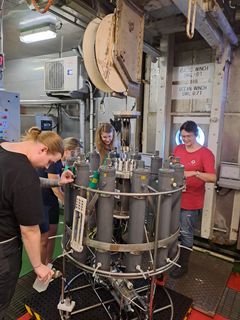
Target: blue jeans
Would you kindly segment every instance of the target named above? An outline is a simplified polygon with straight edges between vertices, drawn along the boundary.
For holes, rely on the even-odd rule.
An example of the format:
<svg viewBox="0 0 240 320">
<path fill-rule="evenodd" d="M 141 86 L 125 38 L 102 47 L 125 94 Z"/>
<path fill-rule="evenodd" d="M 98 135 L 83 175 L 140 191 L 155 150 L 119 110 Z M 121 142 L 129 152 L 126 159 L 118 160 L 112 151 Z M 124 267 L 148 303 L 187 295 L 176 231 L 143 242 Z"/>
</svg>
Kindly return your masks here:
<svg viewBox="0 0 240 320">
<path fill-rule="evenodd" d="M 197 219 L 202 213 L 202 209 L 196 210 L 187 210 L 181 209 L 180 214 L 180 237 L 181 243 L 182 245 L 187 247 L 192 248 L 193 245 L 194 229 Z"/>
</svg>

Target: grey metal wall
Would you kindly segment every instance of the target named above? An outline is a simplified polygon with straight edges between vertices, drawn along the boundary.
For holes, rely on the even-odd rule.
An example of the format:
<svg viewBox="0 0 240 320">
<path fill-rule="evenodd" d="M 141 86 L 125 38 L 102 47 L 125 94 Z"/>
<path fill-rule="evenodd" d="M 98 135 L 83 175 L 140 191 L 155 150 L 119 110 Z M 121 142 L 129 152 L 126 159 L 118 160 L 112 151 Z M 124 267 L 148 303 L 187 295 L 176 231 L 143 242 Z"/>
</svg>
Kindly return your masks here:
<svg viewBox="0 0 240 320">
<path fill-rule="evenodd" d="M 239 88 L 240 84 L 240 49 L 233 50 L 233 58 L 229 76 L 229 83 L 226 108 L 224 114 L 224 125 L 222 137 L 221 157 L 221 161 L 240 163 L 240 92 Z M 214 226 L 220 231 L 215 230 L 213 234 L 214 240 L 215 242 L 223 244 L 231 244 L 236 242 L 236 238 L 240 239 L 239 217 L 240 215 L 240 191 L 236 191 L 224 188 L 222 188 L 217 195 Z M 239 250 L 240 248 L 240 241 L 239 243 Z"/>
<path fill-rule="evenodd" d="M 190 119 L 197 122 L 203 131 L 206 137 L 205 144 L 207 147 L 208 135 L 208 130 L 209 126 L 208 121 L 209 120 L 205 119 L 210 117 L 211 105 L 211 99 L 204 99 L 196 100 L 191 99 L 187 100 L 172 100 L 171 113 L 171 131 L 170 146 L 169 151 L 171 153 L 176 145 L 175 138 L 176 131 L 180 128 L 180 126 L 186 119 Z M 210 63 L 214 62 L 215 54 L 214 50 L 210 49 L 195 50 L 195 49 L 179 52 L 175 52 L 174 61 L 174 67 L 184 66 L 191 65 L 199 64 Z M 176 116 L 177 118 L 178 121 L 176 121 Z"/>
<path fill-rule="evenodd" d="M 218 159 L 218 164 L 222 161 L 240 163 L 240 109 L 239 105 L 240 97 L 240 92 L 238 85 L 240 82 L 240 53 L 237 49 L 233 54 L 233 60 L 230 69 L 230 73 L 227 102 L 224 113 L 224 126 L 220 142 L 221 146 L 220 159 Z M 213 218 L 212 230 L 210 230 L 210 238 L 215 242 L 221 244 L 231 244 L 236 243 L 237 235 L 239 228 L 240 202 L 240 195 L 238 191 L 223 188 L 217 192 L 212 214 Z M 180 124 L 174 123 L 174 117 L 178 116 L 178 120 L 186 116 L 191 119 L 199 123 L 206 136 L 206 141 L 205 145 L 207 145 L 209 130 L 209 124 L 203 122 L 211 121 L 210 115 L 211 109 L 211 100 L 191 100 L 187 101 L 179 100 L 172 101 L 171 117 L 172 121 L 170 144 L 170 151 L 172 151 L 175 145 L 175 133 Z M 209 48 L 204 50 L 193 50 L 186 52 L 179 52 L 175 57 L 174 65 L 178 66 L 214 62 L 215 56 L 215 52 Z M 194 234 L 201 235 L 201 221 L 200 220 Z M 219 171 L 219 167 L 217 167 L 217 174 Z"/>
<path fill-rule="evenodd" d="M 36 125 L 35 119 L 36 115 L 47 115 L 53 117 L 54 123 L 58 125 L 59 132 L 62 137 L 66 137 L 73 136 L 81 139 L 84 143 L 85 151 L 89 151 L 89 100 L 86 94 L 85 106 L 74 103 L 63 103 L 64 108 L 59 108 L 57 105 L 58 98 L 47 96 L 44 91 L 44 61 L 59 57 L 59 54 L 55 54 L 47 55 L 30 58 L 7 61 L 4 79 L 4 83 L 7 90 L 20 93 L 20 97 L 21 101 L 29 101 L 25 104 L 21 102 L 21 134 L 30 127 Z M 106 97 L 101 105 L 102 97 L 94 98 L 94 120 L 95 130 L 99 122 L 109 122 L 110 118 L 114 118 L 113 113 L 117 111 L 130 110 L 135 106 L 135 98 L 127 97 L 122 99 L 111 97 Z M 65 52 L 62 56 L 72 56 L 74 52 Z M 132 131 L 135 131 L 134 122 L 133 120 Z M 133 136 L 133 145 L 135 145 L 135 140 Z M 56 105 L 54 105 L 54 100 L 56 100 Z M 30 103 L 33 99 L 33 104 Z"/>
<path fill-rule="evenodd" d="M 9 91 L 15 91 L 20 93 L 20 99 L 23 100 L 40 100 L 48 99 L 44 91 L 44 62 L 45 60 L 58 57 L 57 55 L 47 55 L 45 56 L 38 56 L 38 57 L 22 59 L 6 61 L 6 67 L 4 75 L 4 87 Z"/>
<path fill-rule="evenodd" d="M 57 53 L 55 54 L 45 55 L 22 59 L 12 60 L 6 61 L 6 67 L 4 73 L 4 88 L 9 91 L 18 92 L 20 93 L 20 100 L 49 100 L 48 96 L 44 93 L 44 62 L 50 59 L 59 58 L 59 54 Z M 62 53 L 63 57 L 67 56 L 71 56 L 75 55 L 72 51 Z"/>
<path fill-rule="evenodd" d="M 53 117 L 54 123 L 57 127 L 59 132 L 63 138 L 71 136 L 82 139 L 87 149 L 89 149 L 89 120 L 85 121 L 89 110 L 88 104 L 84 106 L 80 100 L 79 103 L 64 103 L 60 107 L 57 102 L 60 99 L 53 97 L 48 97 L 44 91 L 44 62 L 50 59 L 59 57 L 59 54 L 57 54 L 47 55 L 30 58 L 7 61 L 4 76 L 4 87 L 11 92 L 17 92 L 20 94 L 21 106 L 21 113 L 20 117 L 21 133 L 25 132 L 29 127 L 36 125 L 36 115 L 47 115 Z M 71 52 L 67 52 L 62 55 L 65 56 L 70 56 L 74 54 Z M 24 99 L 26 103 L 22 103 Z M 56 106 L 54 103 L 56 101 Z"/>
<path fill-rule="evenodd" d="M 187 45 L 183 45 L 179 43 L 174 43 L 174 58 L 171 65 L 167 67 L 168 62 L 168 56 L 160 58 L 159 62 L 152 64 L 147 61 L 145 79 L 151 83 L 145 83 L 145 100 L 144 107 L 147 107 L 144 120 L 145 126 L 145 152 L 153 152 L 156 146 L 163 147 L 165 157 L 171 154 L 176 144 L 175 139 L 175 135 L 181 124 L 185 121 L 190 119 L 196 121 L 205 133 L 205 145 L 208 146 L 208 141 L 217 141 L 210 146 L 216 150 L 220 146 L 220 152 L 216 159 L 218 164 L 222 161 L 240 163 L 240 92 L 239 88 L 240 78 L 240 49 L 235 49 L 233 53 L 233 59 L 230 68 L 227 99 L 224 112 L 224 123 L 223 130 L 221 130 L 218 139 L 214 139 L 214 135 L 218 135 L 217 131 L 213 131 L 214 123 L 218 123 L 219 119 L 214 116 L 214 108 L 218 108 L 216 101 L 221 101 L 221 97 L 222 92 L 217 90 L 218 85 L 222 80 L 220 74 L 223 70 L 222 64 L 219 70 L 219 65 L 215 60 L 215 51 L 201 44 L 192 42 Z M 205 188 L 215 196 L 211 197 L 206 197 L 205 209 L 202 222 L 198 220 L 198 226 L 196 232 L 197 236 L 201 234 L 217 243 L 226 244 L 236 243 L 238 235 L 240 241 L 239 231 L 240 209 L 240 192 L 228 189 L 222 189 L 217 192 L 213 185 L 208 184 Z M 172 79 L 173 67 L 201 64 L 214 63 L 215 70 L 219 71 L 212 74 L 214 91 L 212 97 L 213 98 L 196 100 L 192 99 L 178 100 L 173 100 L 166 102 L 166 93 L 164 97 L 161 93 L 168 90 L 167 85 L 171 91 L 172 82 L 168 79 Z M 167 124 L 164 130 L 157 130 L 156 125 L 160 120 L 164 127 L 164 123 L 170 123 L 170 128 L 167 133 Z M 164 73 L 160 70 L 165 68 L 165 80 Z M 219 164 L 217 167 L 217 173 L 219 173 Z M 163 136 L 158 136 L 160 131 Z M 212 127 L 211 131 L 208 130 Z"/>
</svg>

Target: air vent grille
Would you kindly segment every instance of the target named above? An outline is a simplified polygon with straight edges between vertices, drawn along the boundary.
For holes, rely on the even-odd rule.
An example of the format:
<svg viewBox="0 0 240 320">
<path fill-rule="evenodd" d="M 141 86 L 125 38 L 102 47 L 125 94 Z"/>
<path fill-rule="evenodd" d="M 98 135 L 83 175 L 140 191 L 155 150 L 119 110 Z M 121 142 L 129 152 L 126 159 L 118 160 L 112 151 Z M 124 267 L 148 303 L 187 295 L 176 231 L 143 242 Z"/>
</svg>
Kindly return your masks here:
<svg viewBox="0 0 240 320">
<path fill-rule="evenodd" d="M 56 61 L 46 62 L 45 67 L 45 89 L 50 91 L 53 90 L 64 90 L 64 62 L 63 60 L 61 61 Z"/>
</svg>

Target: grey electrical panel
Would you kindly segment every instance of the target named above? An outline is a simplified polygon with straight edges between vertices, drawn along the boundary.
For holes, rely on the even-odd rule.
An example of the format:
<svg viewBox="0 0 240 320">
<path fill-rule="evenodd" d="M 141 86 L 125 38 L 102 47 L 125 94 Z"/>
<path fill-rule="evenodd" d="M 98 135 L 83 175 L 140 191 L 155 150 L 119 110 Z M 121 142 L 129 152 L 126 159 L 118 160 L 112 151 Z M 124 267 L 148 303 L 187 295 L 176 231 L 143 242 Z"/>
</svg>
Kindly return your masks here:
<svg viewBox="0 0 240 320">
<path fill-rule="evenodd" d="M 1 91 L 0 92 L 0 139 L 3 139 L 9 141 L 18 141 L 20 138 L 20 102 L 19 95 L 18 93 L 8 92 L 3 90 Z"/>
<path fill-rule="evenodd" d="M 218 184 L 219 186 L 231 189 L 240 190 L 240 164 L 227 162 L 222 162 L 220 168 L 220 174 Z"/>
</svg>

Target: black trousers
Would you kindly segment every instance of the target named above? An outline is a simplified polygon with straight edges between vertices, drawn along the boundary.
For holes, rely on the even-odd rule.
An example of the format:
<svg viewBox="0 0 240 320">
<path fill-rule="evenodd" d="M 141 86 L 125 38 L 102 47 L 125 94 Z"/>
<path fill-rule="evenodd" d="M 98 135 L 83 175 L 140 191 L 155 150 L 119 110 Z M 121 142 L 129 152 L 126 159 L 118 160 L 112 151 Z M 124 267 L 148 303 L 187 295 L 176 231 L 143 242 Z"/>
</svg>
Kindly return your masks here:
<svg viewBox="0 0 240 320">
<path fill-rule="evenodd" d="M 22 244 L 21 239 L 17 238 L 7 243 L 0 243 L 0 320 L 4 319 L 4 315 L 11 301 L 12 296 L 14 295 L 16 284 L 17 283 L 22 263 Z"/>
</svg>

